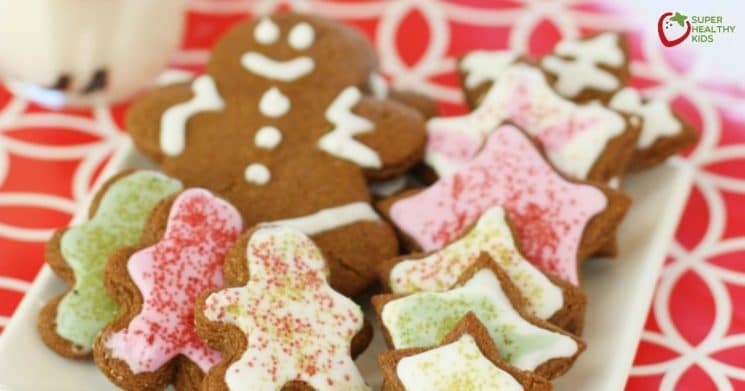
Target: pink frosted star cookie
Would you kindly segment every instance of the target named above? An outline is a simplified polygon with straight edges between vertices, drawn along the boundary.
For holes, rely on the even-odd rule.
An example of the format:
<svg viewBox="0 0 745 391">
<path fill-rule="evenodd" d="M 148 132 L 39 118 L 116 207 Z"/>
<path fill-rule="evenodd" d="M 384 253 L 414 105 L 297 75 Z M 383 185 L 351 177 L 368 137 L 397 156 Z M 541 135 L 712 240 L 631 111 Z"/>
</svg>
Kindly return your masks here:
<svg viewBox="0 0 745 391">
<path fill-rule="evenodd" d="M 240 214 L 232 205 L 203 189 L 189 189 L 160 203 L 151 213 L 141 240 L 144 247 L 123 249 L 113 255 L 107 268 L 105 283 L 108 291 L 121 306 L 120 316 L 106 327 L 97 338 L 93 348 L 96 363 L 112 382 L 125 389 L 159 389 L 173 383 L 180 389 L 199 389 L 204 373 L 220 360 L 219 352 L 208 347 L 196 334 L 193 311 L 194 304 L 199 294 L 223 285 L 222 267 L 227 252 L 242 230 L 242 220 Z"/>
<path fill-rule="evenodd" d="M 237 390 L 369 390 L 353 360 L 369 343 L 371 332 L 358 305 L 331 288 L 327 279 L 327 265 L 319 248 L 304 234 L 294 229 L 277 225 L 265 225 L 243 234 L 231 250 L 225 265 L 226 287 L 205 295 L 196 307 L 196 317 L 199 334 L 211 345 L 223 352 L 223 360 L 210 370 L 205 379 L 204 389 Z"/>
<path fill-rule="evenodd" d="M 380 203 L 380 207 L 413 247 L 428 251 L 441 249 L 459 237 L 489 209 L 496 206 L 504 208 L 513 225 L 526 258 L 542 270 L 575 284 L 579 283 L 578 262 L 594 252 L 610 238 L 624 215 L 630 201 L 626 196 L 605 187 L 567 180 L 557 173 L 527 136 L 514 125 L 503 125 L 493 130 L 482 149 L 471 159 L 445 178 L 441 179 L 425 190 L 412 195 L 408 193 Z"/>
</svg>

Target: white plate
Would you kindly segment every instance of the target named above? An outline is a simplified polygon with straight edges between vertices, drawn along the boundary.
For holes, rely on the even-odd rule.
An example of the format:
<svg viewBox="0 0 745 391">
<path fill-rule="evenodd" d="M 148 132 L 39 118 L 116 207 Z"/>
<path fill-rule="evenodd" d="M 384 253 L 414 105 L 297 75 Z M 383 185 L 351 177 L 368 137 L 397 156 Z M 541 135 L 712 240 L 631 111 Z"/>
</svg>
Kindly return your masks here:
<svg viewBox="0 0 745 391">
<path fill-rule="evenodd" d="M 611 260 L 592 260 L 583 266 L 583 281 L 589 297 L 585 337 L 588 348 L 568 374 L 555 382 L 556 390 L 620 390 L 624 387 L 652 297 L 657 278 L 689 192 L 692 176 L 692 169 L 678 161 L 673 161 L 643 173 L 630 176 L 623 185 L 623 189 L 633 198 L 634 203 L 619 232 L 619 256 Z M 67 360 L 48 350 L 37 335 L 36 322 L 38 312 L 48 300 L 64 289 L 63 283 L 45 266 L 39 274 L 0 338 L 0 390 L 105 390 L 114 388 L 92 363 Z M 117 151 L 101 178 L 105 178 L 125 167 L 153 168 L 152 164 L 134 150 L 128 141 Z M 370 347 L 357 361 L 369 383 L 378 390 L 382 380 L 376 361 L 377 354 L 385 348 L 379 333 Z M 73 223 L 83 222 L 86 218 L 87 208 L 81 208 L 74 218 Z"/>
</svg>

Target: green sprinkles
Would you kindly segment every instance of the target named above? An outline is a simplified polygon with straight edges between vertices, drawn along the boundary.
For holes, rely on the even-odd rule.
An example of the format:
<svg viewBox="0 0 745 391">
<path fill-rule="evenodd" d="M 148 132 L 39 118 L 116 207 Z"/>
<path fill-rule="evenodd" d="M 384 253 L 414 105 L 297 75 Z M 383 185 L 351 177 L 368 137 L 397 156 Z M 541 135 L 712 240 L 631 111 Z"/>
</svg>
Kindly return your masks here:
<svg viewBox="0 0 745 391">
<path fill-rule="evenodd" d="M 101 328 L 117 316 L 119 309 L 117 303 L 106 293 L 103 283 L 103 274 L 108 259 L 117 249 L 137 244 L 149 213 L 160 200 L 182 189 L 181 182 L 154 172 L 139 171 L 123 177 L 110 186 L 102 198 L 95 215 L 91 220 L 81 226 L 70 228 L 61 238 L 61 249 L 62 255 L 73 270 L 75 277 L 75 284 L 71 292 L 62 299 L 57 308 L 56 327 L 57 334 L 81 346 L 90 349 L 94 338 Z"/>
</svg>

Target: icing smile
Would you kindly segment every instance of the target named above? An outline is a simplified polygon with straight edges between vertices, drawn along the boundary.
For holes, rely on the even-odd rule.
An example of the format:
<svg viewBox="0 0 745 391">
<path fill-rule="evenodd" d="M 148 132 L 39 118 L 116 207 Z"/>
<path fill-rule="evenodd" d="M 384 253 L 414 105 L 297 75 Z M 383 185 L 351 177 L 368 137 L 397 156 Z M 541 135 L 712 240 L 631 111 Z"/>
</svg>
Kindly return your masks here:
<svg viewBox="0 0 745 391">
<path fill-rule="evenodd" d="M 251 51 L 244 54 L 241 59 L 241 64 L 249 71 L 257 75 L 270 79 L 288 82 L 299 79 L 311 73 L 314 69 L 314 61 L 311 57 L 305 56 L 298 57 L 287 61 L 280 61 L 274 60 L 260 53 Z"/>
</svg>

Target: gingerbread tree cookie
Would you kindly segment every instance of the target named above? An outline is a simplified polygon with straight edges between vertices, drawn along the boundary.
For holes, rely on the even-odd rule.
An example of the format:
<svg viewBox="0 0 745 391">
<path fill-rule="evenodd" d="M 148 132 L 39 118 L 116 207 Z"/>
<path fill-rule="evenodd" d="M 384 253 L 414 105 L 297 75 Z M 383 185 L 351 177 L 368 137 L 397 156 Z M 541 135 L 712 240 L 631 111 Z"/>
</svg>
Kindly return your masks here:
<svg viewBox="0 0 745 391">
<path fill-rule="evenodd" d="M 418 112 L 390 99 L 380 99 L 367 95 L 369 80 L 377 67 L 373 49 L 363 35 L 351 28 L 319 17 L 289 13 L 280 13 L 235 26 L 216 44 L 207 68 L 209 72 L 189 84 L 175 85 L 155 90 L 133 106 L 127 119 L 128 128 L 138 148 L 159 163 L 165 172 L 183 180 L 187 185 L 204 187 L 215 191 L 238 207 L 247 226 L 279 220 L 302 219 L 299 225 L 321 248 L 328 258 L 332 284 L 345 294 L 358 294 L 373 283 L 375 262 L 396 255 L 397 245 L 394 234 L 369 206 L 370 199 L 366 179 L 386 179 L 403 173 L 421 158 L 426 135 L 423 117 Z"/>
</svg>

